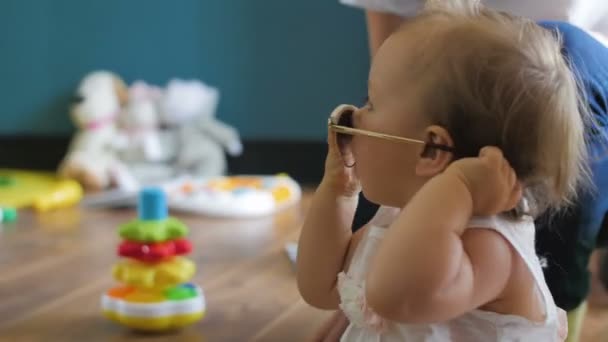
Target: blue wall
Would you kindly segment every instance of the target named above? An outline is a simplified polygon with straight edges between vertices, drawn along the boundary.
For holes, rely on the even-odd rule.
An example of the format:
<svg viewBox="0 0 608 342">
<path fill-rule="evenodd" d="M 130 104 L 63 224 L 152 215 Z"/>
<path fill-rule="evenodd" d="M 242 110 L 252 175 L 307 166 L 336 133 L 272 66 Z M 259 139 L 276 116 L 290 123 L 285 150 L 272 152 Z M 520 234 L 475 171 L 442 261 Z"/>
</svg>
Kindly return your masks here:
<svg viewBox="0 0 608 342">
<path fill-rule="evenodd" d="M 334 105 L 344 102 L 360 102 L 364 95 L 369 61 L 363 12 L 339 5 L 337 0 L 263 0 L 1 0 L 0 5 L 0 135 L 26 134 L 47 135 L 68 135 L 74 130 L 67 115 L 68 99 L 84 74 L 94 69 L 107 69 L 115 71 L 129 83 L 138 78 L 163 86 L 171 77 L 198 78 L 220 89 L 222 95 L 218 116 L 223 120 L 237 127 L 245 138 L 260 139 L 320 140 L 325 138 L 325 119 Z"/>
</svg>

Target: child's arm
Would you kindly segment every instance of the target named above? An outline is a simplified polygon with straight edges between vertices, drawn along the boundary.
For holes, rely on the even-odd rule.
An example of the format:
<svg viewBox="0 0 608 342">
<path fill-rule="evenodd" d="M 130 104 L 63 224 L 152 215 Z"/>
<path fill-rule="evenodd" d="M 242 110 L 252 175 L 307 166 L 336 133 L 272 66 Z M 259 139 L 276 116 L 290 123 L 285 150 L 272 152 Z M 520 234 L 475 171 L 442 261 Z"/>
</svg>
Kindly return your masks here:
<svg viewBox="0 0 608 342">
<path fill-rule="evenodd" d="M 325 233 L 317 235 L 309 230 L 306 232 L 311 234 L 305 240 L 310 242 L 305 243 L 306 247 L 311 246 L 304 254 L 298 254 L 298 260 L 304 255 L 308 255 L 310 261 L 308 263 L 312 268 L 309 272 L 314 275 L 306 277 L 305 274 L 298 271 L 298 285 L 303 298 L 308 303 L 314 306 L 325 309 L 337 309 L 340 298 L 336 287 L 338 272 L 347 271 L 359 244 L 367 232 L 369 226 L 366 225 L 358 230 L 354 234 L 350 234 L 351 230 L 349 225 L 348 229 L 343 231 L 345 235 L 349 235 L 346 250 L 342 250 L 342 244 L 334 246 L 332 251 L 331 246 L 327 246 L 332 255 L 322 255 L 318 253 L 316 238 L 321 236 L 323 240 L 327 239 Z M 334 257 L 342 261 L 337 269 L 327 266 L 327 274 L 324 278 L 319 276 L 318 267 L 316 258 L 327 258 L 324 260 L 330 260 Z M 304 231 L 304 227 L 303 229 L 298 248 L 298 253 L 302 251 Z M 308 288 L 312 291 L 318 291 L 309 295 L 303 293 L 303 287 Z M 322 296 L 327 298 L 318 300 L 313 299 Z M 314 289 L 320 285 L 324 285 L 322 289 Z M 318 302 L 324 302 L 320 304 L 314 304 Z M 330 305 L 322 305 L 327 302 Z M 311 223 L 312 227 L 316 226 Z M 316 217 L 323 217 L 322 215 Z M 322 243 L 328 242 L 324 241 Z"/>
<path fill-rule="evenodd" d="M 351 226 L 358 200 L 357 197 L 346 197 L 338 195 L 329 187 L 322 184 L 315 193 L 310 210 L 305 221 L 299 240 L 297 262 L 297 280 L 299 289 L 303 299 L 311 305 L 323 309 L 338 309 L 339 297 L 336 287 L 337 275 L 343 268 L 345 258 L 352 235 Z"/>
<path fill-rule="evenodd" d="M 316 330 L 313 336 L 310 340 L 311 342 L 324 341 L 338 341 L 343 334 L 349 324 L 349 320 L 341 309 L 338 309 Z M 352 235 L 344 264 L 344 271 L 347 271 L 350 265 L 355 252 L 358 245 L 369 228 L 368 224 L 358 230 Z"/>
<path fill-rule="evenodd" d="M 314 195 L 310 209 L 305 220 L 299 240 L 296 268 L 298 288 L 303 299 L 310 304 L 321 309 L 338 309 L 339 297 L 336 287 L 338 273 L 343 270 L 346 256 L 352 236 L 351 227 L 358 201 L 360 186 L 352 168 L 345 167 L 343 156 L 351 159 L 350 150 L 344 150 L 341 155 L 337 145 L 335 133 L 329 130 L 328 135 L 328 154 L 326 160 L 323 180 Z"/>
<path fill-rule="evenodd" d="M 487 230 L 464 230 L 473 213 L 495 213 L 512 208 L 521 195 L 521 190 L 517 184 L 510 168 L 506 169 L 501 163 L 502 155 L 491 150 L 480 158 L 469 159 L 464 167 L 456 162 L 444 173 L 430 180 L 414 197 L 387 233 L 373 263 L 367 279 L 366 294 L 370 306 L 380 315 L 391 320 L 413 323 L 424 323 L 448 320 L 498 298 L 506 285 L 511 273 L 511 259 L 513 255 L 509 244 L 497 233 Z M 470 163 L 478 163 L 472 169 Z"/>
</svg>

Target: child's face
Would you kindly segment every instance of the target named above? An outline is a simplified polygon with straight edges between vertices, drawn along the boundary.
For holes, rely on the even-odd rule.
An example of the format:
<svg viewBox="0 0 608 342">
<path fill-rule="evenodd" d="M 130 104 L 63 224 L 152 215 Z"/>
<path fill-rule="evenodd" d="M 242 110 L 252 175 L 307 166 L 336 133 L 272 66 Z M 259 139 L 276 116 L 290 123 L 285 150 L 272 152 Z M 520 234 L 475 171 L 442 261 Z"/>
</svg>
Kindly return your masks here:
<svg viewBox="0 0 608 342">
<path fill-rule="evenodd" d="M 389 38 L 378 51 L 370 71 L 368 89 L 369 102 L 363 107 L 356 111 L 353 117 L 353 127 L 398 136 L 428 141 L 425 131 L 427 123 L 419 109 L 420 90 L 416 83 L 408 81 L 408 67 L 417 61 L 411 61 L 410 49 L 414 48 L 416 29 L 407 29 L 396 34 Z M 355 169 L 362 185 L 364 194 L 372 201 L 384 205 L 403 207 L 427 179 L 417 176 L 416 167 L 425 146 L 414 144 L 402 144 L 371 137 L 357 136 L 352 139 L 352 151 L 356 161 Z"/>
</svg>

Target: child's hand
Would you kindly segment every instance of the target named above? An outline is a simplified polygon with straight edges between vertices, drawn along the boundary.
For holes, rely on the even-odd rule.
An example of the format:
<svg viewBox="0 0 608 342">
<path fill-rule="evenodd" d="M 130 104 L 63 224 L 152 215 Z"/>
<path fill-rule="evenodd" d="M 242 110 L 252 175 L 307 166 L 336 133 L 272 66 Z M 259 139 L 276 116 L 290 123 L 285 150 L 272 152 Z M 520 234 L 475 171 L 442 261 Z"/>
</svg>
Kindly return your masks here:
<svg viewBox="0 0 608 342">
<path fill-rule="evenodd" d="M 513 209 L 519 201 L 522 195 L 522 186 L 518 181 L 515 173 L 499 149 L 495 147 L 484 147 L 477 158 L 466 158 L 453 162 L 444 173 L 458 177 L 466 186 L 470 192 L 473 203 L 473 214 L 482 216 L 487 215 L 493 215 Z"/>
<path fill-rule="evenodd" d="M 321 184 L 327 186 L 339 196 L 350 197 L 358 196 L 361 190 L 360 182 L 356 176 L 354 169 L 354 159 L 349 145 L 342 146 L 342 149 L 338 146 L 336 134 L 332 129 L 328 127 L 328 153 L 326 159 L 324 176 Z M 345 109 L 345 104 L 336 108 L 332 114 L 332 117 Z M 352 105 L 350 109 L 357 110 Z"/>
</svg>

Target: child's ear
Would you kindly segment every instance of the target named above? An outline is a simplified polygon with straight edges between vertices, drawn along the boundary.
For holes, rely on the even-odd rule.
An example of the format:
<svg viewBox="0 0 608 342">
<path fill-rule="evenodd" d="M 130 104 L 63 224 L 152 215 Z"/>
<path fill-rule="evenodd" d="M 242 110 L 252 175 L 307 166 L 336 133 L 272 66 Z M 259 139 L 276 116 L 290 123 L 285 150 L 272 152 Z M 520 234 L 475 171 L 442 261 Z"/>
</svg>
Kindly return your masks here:
<svg viewBox="0 0 608 342">
<path fill-rule="evenodd" d="M 426 140 L 427 144 L 422 147 L 421 152 L 416 165 L 416 175 L 424 177 L 432 177 L 444 171 L 453 159 L 453 154 L 431 146 L 429 144 L 453 147 L 453 141 L 450 135 L 446 129 L 440 126 L 433 125 L 426 128 L 425 131 Z"/>
</svg>

